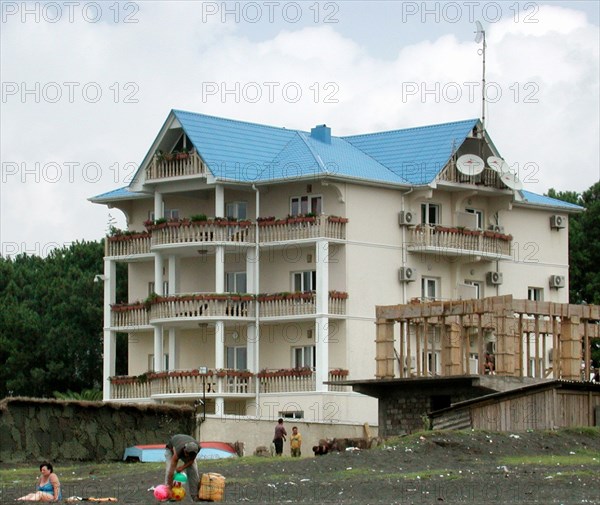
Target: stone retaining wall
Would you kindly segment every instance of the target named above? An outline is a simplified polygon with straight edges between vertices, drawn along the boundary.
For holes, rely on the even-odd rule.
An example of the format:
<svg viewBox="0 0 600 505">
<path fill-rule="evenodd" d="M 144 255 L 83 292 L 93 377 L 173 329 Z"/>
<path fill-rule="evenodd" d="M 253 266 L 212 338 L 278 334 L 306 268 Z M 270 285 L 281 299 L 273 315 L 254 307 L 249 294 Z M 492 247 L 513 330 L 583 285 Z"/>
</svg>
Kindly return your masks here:
<svg viewBox="0 0 600 505">
<path fill-rule="evenodd" d="M 179 433 L 195 434 L 195 412 L 190 406 L 143 404 L 132 404 L 51 400 L 24 398 L 8 398 L 0 401 L 0 462 L 16 462 L 36 460 L 48 460 L 54 462 L 64 460 L 114 461 L 122 459 L 125 448 L 134 445 L 167 441 L 172 434 Z"/>
</svg>

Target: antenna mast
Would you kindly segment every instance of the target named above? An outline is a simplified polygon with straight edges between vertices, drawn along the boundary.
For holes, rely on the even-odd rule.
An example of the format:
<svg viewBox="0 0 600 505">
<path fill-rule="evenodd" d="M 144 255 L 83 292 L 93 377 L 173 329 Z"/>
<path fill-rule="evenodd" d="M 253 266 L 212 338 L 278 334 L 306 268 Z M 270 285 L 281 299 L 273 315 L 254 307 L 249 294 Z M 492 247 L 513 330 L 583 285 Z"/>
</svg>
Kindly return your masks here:
<svg viewBox="0 0 600 505">
<path fill-rule="evenodd" d="M 479 21 L 475 21 L 477 31 L 475 37 L 475 42 L 479 43 L 483 42 L 482 48 L 478 50 L 478 54 L 482 55 L 482 110 L 481 114 L 482 130 L 482 136 L 485 129 L 485 100 L 486 96 L 485 93 L 486 89 L 485 68 L 486 44 L 485 31 Z"/>
</svg>

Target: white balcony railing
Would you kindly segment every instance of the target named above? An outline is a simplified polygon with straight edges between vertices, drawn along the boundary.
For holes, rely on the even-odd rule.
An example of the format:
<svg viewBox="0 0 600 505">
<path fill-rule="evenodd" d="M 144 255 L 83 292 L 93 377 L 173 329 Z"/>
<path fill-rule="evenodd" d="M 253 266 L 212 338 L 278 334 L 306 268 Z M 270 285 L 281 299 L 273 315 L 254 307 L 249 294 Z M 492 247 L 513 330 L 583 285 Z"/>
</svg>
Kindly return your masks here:
<svg viewBox="0 0 600 505">
<path fill-rule="evenodd" d="M 255 243 L 255 226 L 248 222 L 239 223 L 233 222 L 227 224 L 226 222 L 200 221 L 201 222 L 181 223 L 166 223 L 152 230 L 152 246 L 172 244 L 210 243 L 215 242 L 244 243 Z"/>
<path fill-rule="evenodd" d="M 143 233 L 137 233 L 116 235 L 106 237 L 105 242 L 105 256 L 110 257 L 120 256 L 124 257 L 150 253 L 151 234 L 147 232 Z"/>
<path fill-rule="evenodd" d="M 278 369 L 264 370 L 257 374 L 244 371 L 225 369 L 227 370 L 213 370 L 204 375 L 200 374 L 197 370 L 182 370 L 158 372 L 150 372 L 138 376 L 116 377 L 111 378 L 111 399 L 149 399 L 154 395 L 166 396 L 171 395 L 185 395 L 196 396 L 204 394 L 211 396 L 230 396 L 244 394 L 255 394 L 257 382 L 261 393 L 311 392 L 316 390 L 315 371 L 308 369 Z M 341 369 L 329 370 L 329 381 L 345 380 L 349 371 Z M 334 391 L 347 390 L 347 386 L 330 385 L 329 390 Z"/>
<path fill-rule="evenodd" d="M 473 230 L 464 230 L 450 227 L 427 225 L 419 225 L 409 229 L 407 246 L 410 251 L 430 252 L 442 255 L 482 255 L 490 257 L 510 257 L 512 236 L 499 233 Z"/>
<path fill-rule="evenodd" d="M 200 158 L 197 153 L 194 152 L 186 155 L 182 154 L 174 156 L 174 159 L 160 159 L 156 155 L 146 169 L 146 180 L 148 181 L 189 176 L 197 176 L 206 177 L 207 172 L 207 168 Z"/>
</svg>

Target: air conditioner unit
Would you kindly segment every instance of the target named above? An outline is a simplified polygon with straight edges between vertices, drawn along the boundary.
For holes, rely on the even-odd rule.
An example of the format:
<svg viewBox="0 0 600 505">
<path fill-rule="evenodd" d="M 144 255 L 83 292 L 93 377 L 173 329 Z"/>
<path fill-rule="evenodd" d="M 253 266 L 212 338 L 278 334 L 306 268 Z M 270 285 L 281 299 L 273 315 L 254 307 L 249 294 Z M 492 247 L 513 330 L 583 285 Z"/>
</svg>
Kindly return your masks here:
<svg viewBox="0 0 600 505">
<path fill-rule="evenodd" d="M 556 289 L 565 287 L 566 283 L 566 281 L 565 276 L 559 275 L 551 275 L 549 281 L 550 288 L 556 288 Z"/>
<path fill-rule="evenodd" d="M 415 281 L 417 276 L 417 272 L 415 268 L 409 267 L 401 267 L 398 272 L 398 278 L 399 282 L 410 282 Z"/>
<path fill-rule="evenodd" d="M 503 226 L 495 225 L 490 225 L 488 228 L 488 230 L 493 231 L 497 233 L 504 233 L 504 228 Z"/>
<path fill-rule="evenodd" d="M 553 229 L 560 229 L 565 228 L 566 224 L 566 219 L 564 216 L 556 215 L 552 215 L 550 218 L 550 227 Z"/>
<path fill-rule="evenodd" d="M 407 211 L 401 211 L 398 215 L 398 222 L 400 226 L 405 226 L 415 224 L 415 216 L 413 212 Z"/>
<path fill-rule="evenodd" d="M 501 285 L 503 281 L 503 274 L 498 272 L 490 271 L 492 272 L 488 272 L 486 278 L 488 285 Z"/>
</svg>

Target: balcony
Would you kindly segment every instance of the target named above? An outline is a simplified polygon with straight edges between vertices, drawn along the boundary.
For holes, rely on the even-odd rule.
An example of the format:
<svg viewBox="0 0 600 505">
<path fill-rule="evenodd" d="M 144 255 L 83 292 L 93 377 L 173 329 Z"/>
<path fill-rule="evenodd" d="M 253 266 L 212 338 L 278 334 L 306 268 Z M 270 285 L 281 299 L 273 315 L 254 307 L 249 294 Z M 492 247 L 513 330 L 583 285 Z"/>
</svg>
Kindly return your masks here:
<svg viewBox="0 0 600 505">
<path fill-rule="evenodd" d="M 193 176 L 206 177 L 207 173 L 207 168 L 196 152 L 190 153 L 182 153 L 167 155 L 155 155 L 152 161 L 146 169 L 146 182 L 159 181 L 161 180 Z"/>
<path fill-rule="evenodd" d="M 240 247 L 247 247 L 257 243 L 256 223 L 250 220 L 234 221 L 223 218 L 209 219 L 202 215 L 203 220 L 188 218 L 171 221 L 162 220 L 145 222 L 146 232 L 123 231 L 119 230 L 105 238 L 105 256 L 130 260 L 150 255 L 153 251 L 167 249 L 180 252 L 191 251 L 195 254 L 198 246 L 230 245 Z M 314 217 L 304 216 L 282 219 L 266 218 L 258 219 L 258 236 L 260 244 L 308 240 L 324 239 L 345 241 L 347 219 L 339 216 L 323 216 Z"/>
<path fill-rule="evenodd" d="M 111 327 L 116 328 L 128 328 L 144 326 L 148 326 L 149 324 L 148 310 L 145 304 L 137 302 L 138 303 L 124 304 L 115 304 L 111 306 Z"/>
<path fill-rule="evenodd" d="M 348 219 L 336 216 L 304 216 L 290 217 L 285 219 L 263 218 L 258 220 L 259 234 L 259 239 L 260 243 L 266 243 L 303 240 L 309 239 L 324 238 L 336 240 L 345 240 L 346 236 L 345 230 Z"/>
<path fill-rule="evenodd" d="M 257 307 L 261 318 L 293 317 L 297 318 L 316 316 L 316 292 L 298 292 L 296 293 L 280 293 L 259 295 L 227 293 L 220 294 L 208 293 L 200 293 L 165 296 L 152 295 L 146 301 L 111 305 L 111 328 L 132 328 L 146 326 L 159 321 L 185 321 L 236 319 L 246 320 L 255 318 Z M 346 314 L 346 305 L 347 293 L 338 291 L 329 291 L 328 312 L 331 316 L 342 316 Z"/>
<path fill-rule="evenodd" d="M 471 230 L 434 225 L 419 225 L 408 229 L 407 245 L 408 251 L 441 256 L 467 256 L 475 259 L 506 260 L 511 259 L 511 246 L 512 236 L 490 231 Z"/>
<path fill-rule="evenodd" d="M 257 386 L 260 393 L 316 392 L 315 373 L 312 369 L 302 368 L 298 369 L 266 369 L 256 374 L 246 371 L 228 369 L 218 370 L 209 370 L 205 375 L 196 370 L 183 370 L 145 373 L 139 376 L 123 376 L 111 377 L 111 400 L 150 399 L 154 397 L 185 397 L 196 398 L 204 393 L 207 398 L 220 396 L 233 398 L 241 396 L 254 397 Z M 331 369 L 329 373 L 328 381 L 346 380 L 349 370 L 341 369 Z M 329 391 L 343 391 L 348 387 L 331 385 Z"/>
<path fill-rule="evenodd" d="M 151 232 L 151 244 L 152 248 L 159 246 L 190 245 L 195 247 L 199 244 L 218 243 L 245 244 L 254 244 L 256 240 L 255 228 L 251 221 L 230 221 L 224 220 L 209 220 L 201 221 L 179 220 L 150 226 Z"/>
<path fill-rule="evenodd" d="M 280 293 L 259 295 L 257 299 L 259 302 L 259 315 L 261 318 L 311 316 L 316 314 L 316 293 L 312 292 L 298 292 L 296 293 Z M 347 292 L 330 291 L 328 303 L 328 313 L 332 315 L 346 315 L 346 306 Z"/>
<path fill-rule="evenodd" d="M 161 297 L 157 296 L 150 301 L 150 307 L 149 320 L 153 322 L 159 320 L 185 320 L 202 318 L 211 320 L 240 318 L 245 319 L 254 318 L 256 301 L 254 295 L 220 294 L 190 294 Z"/>
<path fill-rule="evenodd" d="M 123 232 L 106 237 L 105 244 L 105 257 L 132 257 L 138 255 L 150 255 L 151 235 L 149 232 L 135 233 Z"/>
</svg>

